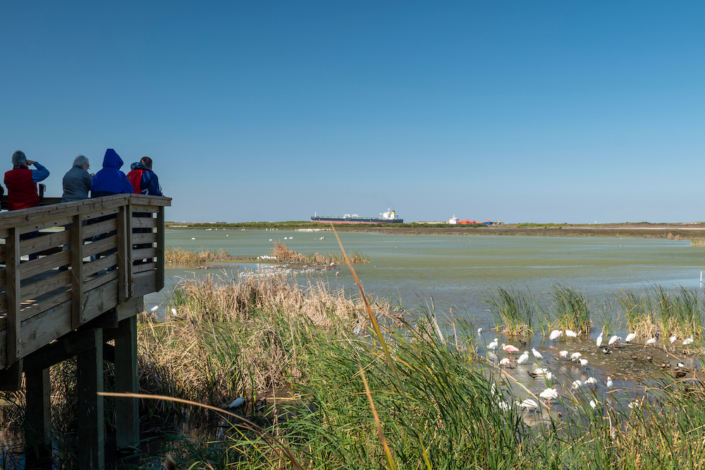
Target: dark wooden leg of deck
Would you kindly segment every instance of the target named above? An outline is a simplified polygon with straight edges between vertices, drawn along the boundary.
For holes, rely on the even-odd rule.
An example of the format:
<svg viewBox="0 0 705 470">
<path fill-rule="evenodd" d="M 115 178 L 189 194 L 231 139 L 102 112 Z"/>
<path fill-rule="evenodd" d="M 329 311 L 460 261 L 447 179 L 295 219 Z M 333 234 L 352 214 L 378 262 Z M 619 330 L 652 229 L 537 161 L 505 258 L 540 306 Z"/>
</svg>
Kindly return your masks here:
<svg viewBox="0 0 705 470">
<path fill-rule="evenodd" d="M 50 395 L 51 391 L 50 376 L 50 368 L 32 371 L 25 374 L 26 392 L 26 469 L 52 469 L 51 450 L 51 410 Z"/>
<path fill-rule="evenodd" d="M 120 322 L 120 327 L 129 326 L 129 334 L 116 338 L 115 343 L 115 360 L 116 392 L 138 393 L 137 372 L 137 317 L 133 316 Z M 118 450 L 124 450 L 136 446 L 139 440 L 139 421 L 138 400 L 134 398 L 116 398 L 116 441 Z"/>
<path fill-rule="evenodd" d="M 99 327 L 96 331 L 96 347 L 81 353 L 77 355 L 78 393 L 78 436 L 79 440 L 78 467 L 82 469 L 102 469 L 105 463 L 104 406 L 103 397 L 97 394 L 103 391 L 103 332 Z"/>
</svg>

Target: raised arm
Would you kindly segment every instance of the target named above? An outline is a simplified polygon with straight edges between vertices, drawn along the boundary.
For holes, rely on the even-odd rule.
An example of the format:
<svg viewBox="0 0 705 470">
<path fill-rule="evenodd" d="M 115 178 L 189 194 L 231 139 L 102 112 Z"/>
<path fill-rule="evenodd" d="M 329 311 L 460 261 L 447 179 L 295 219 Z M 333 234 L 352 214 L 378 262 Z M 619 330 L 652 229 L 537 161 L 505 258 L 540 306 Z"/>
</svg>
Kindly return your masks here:
<svg viewBox="0 0 705 470">
<path fill-rule="evenodd" d="M 45 180 L 50 174 L 50 173 L 44 166 L 39 163 L 35 161 L 33 163 L 37 170 L 32 170 L 32 174 L 33 182 L 38 183 Z"/>
</svg>

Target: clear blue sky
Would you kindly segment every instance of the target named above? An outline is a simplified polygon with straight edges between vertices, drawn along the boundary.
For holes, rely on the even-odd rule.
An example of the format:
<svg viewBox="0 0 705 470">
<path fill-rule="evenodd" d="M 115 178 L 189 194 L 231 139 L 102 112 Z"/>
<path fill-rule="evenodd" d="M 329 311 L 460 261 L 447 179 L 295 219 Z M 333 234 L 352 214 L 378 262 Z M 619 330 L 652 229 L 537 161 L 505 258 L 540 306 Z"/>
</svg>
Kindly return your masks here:
<svg viewBox="0 0 705 470">
<path fill-rule="evenodd" d="M 50 169 L 49 193 L 60 195 L 62 177 L 77 154 L 86 154 L 98 170 L 106 147 L 114 148 L 128 164 L 144 155 L 152 156 L 165 193 L 174 198 L 168 219 L 196 221 L 303 220 L 315 213 L 375 215 L 391 206 L 407 220 L 444 220 L 454 214 L 462 218 L 552 222 L 703 221 L 705 129 L 705 2 L 520 1 L 402 2 L 359 1 L 283 2 L 191 2 L 169 1 L 72 2 L 4 1 L 0 5 L 0 159 L 9 170 L 12 152 L 20 148 Z"/>
</svg>

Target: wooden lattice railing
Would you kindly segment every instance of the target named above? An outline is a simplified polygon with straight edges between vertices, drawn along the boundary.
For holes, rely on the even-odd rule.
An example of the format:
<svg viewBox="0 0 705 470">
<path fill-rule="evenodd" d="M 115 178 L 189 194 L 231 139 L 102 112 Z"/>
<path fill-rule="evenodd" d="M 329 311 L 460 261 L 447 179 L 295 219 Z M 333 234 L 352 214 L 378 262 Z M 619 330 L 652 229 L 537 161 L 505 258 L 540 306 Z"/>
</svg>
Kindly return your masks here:
<svg viewBox="0 0 705 470">
<path fill-rule="evenodd" d="M 0 213 L 0 237 L 4 242 L 0 249 L 0 282 L 0 369 L 7 368 L 22 358 L 111 309 L 116 308 L 119 320 L 135 315 L 141 306 L 131 300 L 140 300 L 145 294 L 162 290 L 164 283 L 164 208 L 171 205 L 171 199 L 131 194 L 92 199 L 78 202 L 43 206 L 38 208 Z M 27 260 L 29 255 L 37 255 L 36 259 Z"/>
</svg>

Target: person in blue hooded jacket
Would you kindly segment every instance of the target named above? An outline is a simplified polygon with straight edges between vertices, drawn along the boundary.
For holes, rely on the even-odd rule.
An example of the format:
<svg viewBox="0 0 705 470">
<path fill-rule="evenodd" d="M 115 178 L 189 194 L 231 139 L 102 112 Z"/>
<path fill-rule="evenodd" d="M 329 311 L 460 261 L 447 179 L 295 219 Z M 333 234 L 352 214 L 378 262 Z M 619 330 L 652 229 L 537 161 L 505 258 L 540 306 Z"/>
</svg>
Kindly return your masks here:
<svg viewBox="0 0 705 470">
<path fill-rule="evenodd" d="M 117 153 L 112 149 L 107 149 L 103 161 L 103 168 L 97 173 L 93 179 L 91 187 L 91 198 L 95 198 L 124 193 L 133 193 L 134 189 L 126 175 L 119 169 L 124 165 L 123 161 Z"/>
</svg>

